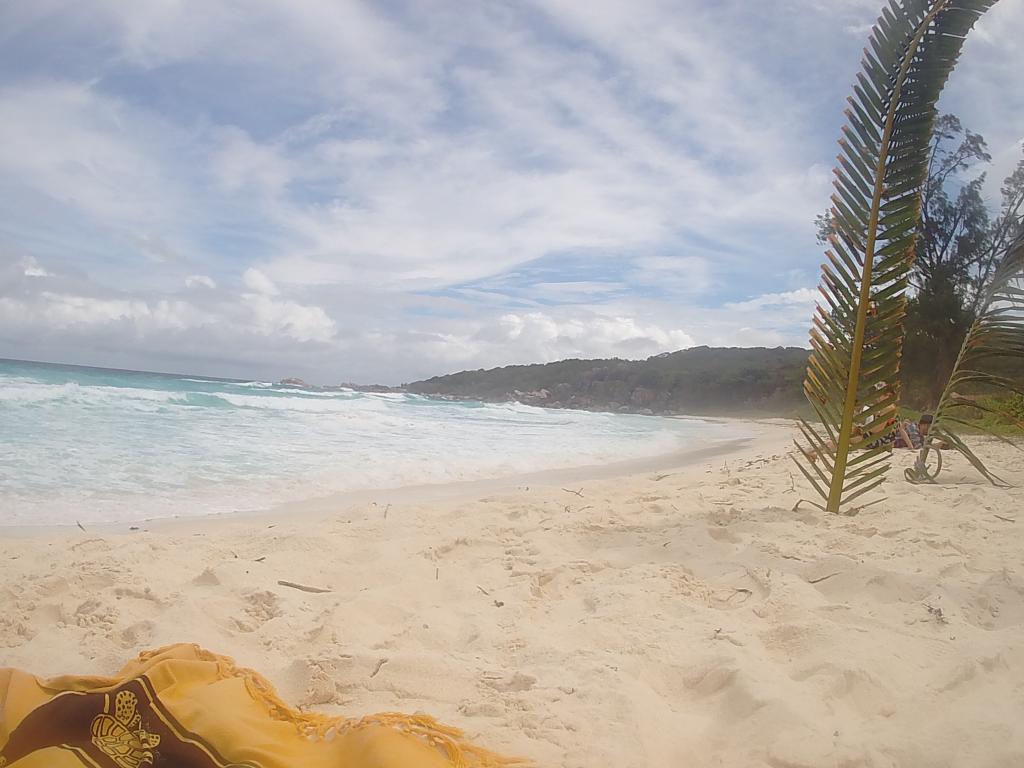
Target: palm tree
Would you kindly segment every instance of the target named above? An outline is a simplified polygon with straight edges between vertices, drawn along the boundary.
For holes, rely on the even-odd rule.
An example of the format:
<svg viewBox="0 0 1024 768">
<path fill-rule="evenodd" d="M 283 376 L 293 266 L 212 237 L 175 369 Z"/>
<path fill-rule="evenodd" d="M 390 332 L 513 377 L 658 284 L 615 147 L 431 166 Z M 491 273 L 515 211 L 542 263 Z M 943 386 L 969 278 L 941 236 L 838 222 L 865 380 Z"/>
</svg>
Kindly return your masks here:
<svg viewBox="0 0 1024 768">
<path fill-rule="evenodd" d="M 803 388 L 821 424 L 798 422 L 806 445 L 797 444 L 804 460 L 797 459 L 798 467 L 824 501 L 822 508 L 832 512 L 880 485 L 888 469 L 891 447 L 879 441 L 891 428 L 900 397 L 898 380 L 909 272 L 912 265 L 930 142 L 936 116 L 936 103 L 971 27 L 996 0 L 890 0 L 873 28 L 853 90 L 842 131 L 831 212 L 833 227 L 819 288 L 823 301 L 817 306 L 810 337 L 812 351 Z"/>
</svg>

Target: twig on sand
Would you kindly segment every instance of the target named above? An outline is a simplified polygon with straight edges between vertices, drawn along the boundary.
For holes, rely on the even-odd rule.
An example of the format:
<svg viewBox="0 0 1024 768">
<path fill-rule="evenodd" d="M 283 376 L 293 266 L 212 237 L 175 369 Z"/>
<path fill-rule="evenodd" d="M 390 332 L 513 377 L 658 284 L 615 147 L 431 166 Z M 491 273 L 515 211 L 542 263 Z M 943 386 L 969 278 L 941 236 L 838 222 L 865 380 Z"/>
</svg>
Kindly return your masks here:
<svg viewBox="0 0 1024 768">
<path fill-rule="evenodd" d="M 331 592 L 331 590 L 312 586 L 305 585 L 288 581 L 280 580 L 276 584 L 287 587 L 310 593 L 326 593 Z"/>
<path fill-rule="evenodd" d="M 574 494 L 580 497 L 583 497 L 583 487 L 578 490 L 574 490 L 565 488 L 560 489 L 566 492 Z"/>
<path fill-rule="evenodd" d="M 387 658 L 382 658 L 378 660 L 378 661 L 373 671 L 369 676 L 371 678 L 375 677 L 380 671 L 384 664 L 385 664 L 390 660 Z"/>
<path fill-rule="evenodd" d="M 388 512 L 391 506 L 390 502 L 385 508 L 384 510 L 383 517 L 385 521 L 387 518 Z"/>
<path fill-rule="evenodd" d="M 811 579 L 805 579 L 810 584 L 816 584 L 838 575 L 844 572 L 842 571 L 836 571 L 819 577 Z"/>
<path fill-rule="evenodd" d="M 485 589 L 479 585 L 477 585 L 477 589 L 486 596 L 488 596 L 491 594 Z"/>
<path fill-rule="evenodd" d="M 76 520 L 76 524 L 78 528 L 84 532 L 86 531 L 86 530 L 79 521 Z"/>
<path fill-rule="evenodd" d="M 1014 518 L 1005 517 L 1001 515 L 993 513 L 995 517 L 1006 522 L 1010 522 L 1011 523 L 1016 522 L 1016 519 Z"/>
</svg>

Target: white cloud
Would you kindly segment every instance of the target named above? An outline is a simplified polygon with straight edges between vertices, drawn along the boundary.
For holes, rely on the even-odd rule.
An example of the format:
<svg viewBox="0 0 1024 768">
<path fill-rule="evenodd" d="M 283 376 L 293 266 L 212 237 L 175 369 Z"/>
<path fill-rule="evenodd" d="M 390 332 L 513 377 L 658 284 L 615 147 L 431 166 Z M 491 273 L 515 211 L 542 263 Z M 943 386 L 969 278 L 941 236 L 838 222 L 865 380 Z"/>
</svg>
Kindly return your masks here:
<svg viewBox="0 0 1024 768">
<path fill-rule="evenodd" d="M 878 0 L 784 0 L 780 3 L 556 0 L 526 4 L 372 4 L 353 0 L 257 1 L 49 2 L 0 5 L 0 48 L 24 52 L 0 80 L 0 253 L 30 254 L 0 269 L 3 318 L 22 335 L 0 333 L 1 354 L 23 354 L 44 343 L 65 351 L 183 358 L 246 365 L 261 364 L 386 382 L 467 367 L 571 356 L 642 356 L 695 344 L 779 344 L 805 341 L 819 256 L 811 222 L 826 204 L 833 144 L 862 41 L 845 32 L 875 21 Z M 1021 3 L 999 3 L 971 37 L 944 103 L 989 138 L 996 160 L 988 178 L 995 187 L 1018 158 L 1024 91 L 1008 87 L 1024 67 L 1015 33 L 1024 22 Z"/>
<path fill-rule="evenodd" d="M 162 138 L 152 141 L 154 124 L 161 122 L 147 113 L 135 110 L 82 84 L 45 82 L 0 88 L 0 170 L 11 180 L 15 179 L 75 211 L 126 228 L 145 223 L 166 223 L 178 208 L 176 185 L 164 174 Z"/>
<path fill-rule="evenodd" d="M 257 332 L 265 336 L 274 336 L 278 335 L 291 338 L 299 342 L 328 342 L 336 335 L 336 325 L 321 307 L 304 305 L 291 301 L 275 300 L 264 294 L 243 294 L 243 301 L 251 312 L 251 327 Z"/>
<path fill-rule="evenodd" d="M 542 360 L 552 360 L 567 356 L 607 356 L 611 354 L 641 356 L 693 346 L 693 338 L 681 329 L 663 328 L 656 325 L 638 322 L 636 318 L 625 316 L 604 316 L 557 318 L 547 313 L 532 312 L 524 314 L 506 314 L 500 318 L 500 325 L 509 341 L 523 343 Z"/>
<path fill-rule="evenodd" d="M 279 289 L 275 284 L 264 272 L 259 269 L 254 267 L 250 267 L 243 273 L 243 281 L 246 287 L 255 293 L 270 296 L 275 296 L 279 294 Z"/>
<path fill-rule="evenodd" d="M 0 316 L 8 327 L 36 328 L 43 330 L 80 330 L 124 324 L 140 335 L 155 331 L 176 330 L 199 327 L 209 318 L 194 306 L 186 302 L 162 299 L 151 303 L 140 299 L 128 298 L 102 298 L 45 291 L 30 299 L 0 298 Z"/>
<path fill-rule="evenodd" d="M 213 162 L 213 173 L 221 185 L 229 192 L 250 191 L 271 196 L 280 194 L 291 179 L 291 165 L 273 145 L 255 143 L 243 130 L 233 127 L 220 130 L 221 147 L 215 151 Z"/>
<path fill-rule="evenodd" d="M 187 288 L 191 288 L 201 286 L 212 290 L 216 288 L 217 286 L 216 282 L 210 277 L 205 275 L 191 275 L 185 278 L 185 284 Z"/>
<path fill-rule="evenodd" d="M 25 277 L 35 278 L 52 277 L 53 275 L 42 266 L 39 263 L 35 258 L 29 256 L 22 259 L 20 265 Z"/>
<path fill-rule="evenodd" d="M 820 294 L 816 290 L 808 288 L 801 288 L 785 292 L 764 294 L 742 302 L 729 302 L 724 305 L 727 310 L 739 312 L 761 311 L 769 307 L 790 307 L 794 306 L 806 311 L 809 319 Z"/>
</svg>

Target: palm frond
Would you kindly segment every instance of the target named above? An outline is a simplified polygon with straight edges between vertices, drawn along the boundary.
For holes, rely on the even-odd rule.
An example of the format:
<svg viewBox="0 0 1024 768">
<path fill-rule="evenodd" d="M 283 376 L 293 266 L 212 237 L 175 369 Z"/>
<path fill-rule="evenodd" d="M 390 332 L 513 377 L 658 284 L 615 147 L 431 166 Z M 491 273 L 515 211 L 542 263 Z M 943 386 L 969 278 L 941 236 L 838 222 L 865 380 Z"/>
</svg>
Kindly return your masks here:
<svg viewBox="0 0 1024 768">
<path fill-rule="evenodd" d="M 1012 393 L 1024 394 L 1024 384 L 985 370 L 993 361 L 1005 357 L 1024 359 L 1024 231 L 1006 250 L 985 292 L 978 315 L 964 341 L 949 380 L 941 396 L 933 417 L 933 424 L 921 450 L 922 459 L 928 446 L 938 440 L 944 441 L 962 454 L 984 476 L 995 485 L 1006 485 L 1005 481 L 989 470 L 955 431 L 956 425 L 967 425 L 966 415 L 975 410 L 990 411 L 986 405 L 962 396 L 959 391 L 966 385 L 990 387 Z M 907 478 L 917 482 L 929 479 L 913 472 Z M 1005 438 L 989 430 L 984 430 L 1007 442 Z M 1023 428 L 1024 423 L 1011 419 Z"/>
<path fill-rule="evenodd" d="M 879 445 L 851 458 L 851 450 L 871 446 L 891 429 L 899 398 L 898 376 L 902 347 L 907 283 L 912 261 L 937 99 L 958 58 L 966 33 L 995 0 L 890 0 L 873 28 L 846 112 L 832 196 L 834 231 L 822 270 L 821 294 L 810 335 L 811 352 L 804 388 L 821 426 L 802 421 L 799 427 L 810 448 L 797 444 L 805 460 L 796 459 L 805 477 L 824 499 L 827 511 L 838 512 L 840 505 L 869 492 L 885 479 L 890 449 Z"/>
</svg>

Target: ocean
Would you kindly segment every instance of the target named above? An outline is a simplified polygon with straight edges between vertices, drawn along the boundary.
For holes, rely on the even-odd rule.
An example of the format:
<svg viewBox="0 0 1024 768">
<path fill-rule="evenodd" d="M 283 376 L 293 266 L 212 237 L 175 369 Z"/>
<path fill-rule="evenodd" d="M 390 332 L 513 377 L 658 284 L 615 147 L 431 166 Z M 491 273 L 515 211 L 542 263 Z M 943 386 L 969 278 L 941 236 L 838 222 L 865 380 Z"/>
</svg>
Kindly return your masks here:
<svg viewBox="0 0 1024 768">
<path fill-rule="evenodd" d="M 478 479 L 661 455 L 730 436 L 728 426 L 703 420 L 545 409 L 510 403 L 453 402 L 399 393 L 378 394 L 282 387 L 270 382 L 244 381 L 0 360 L 0 525 L 68 524 L 123 521 L 265 509 L 276 503 L 351 491 Z"/>
</svg>

